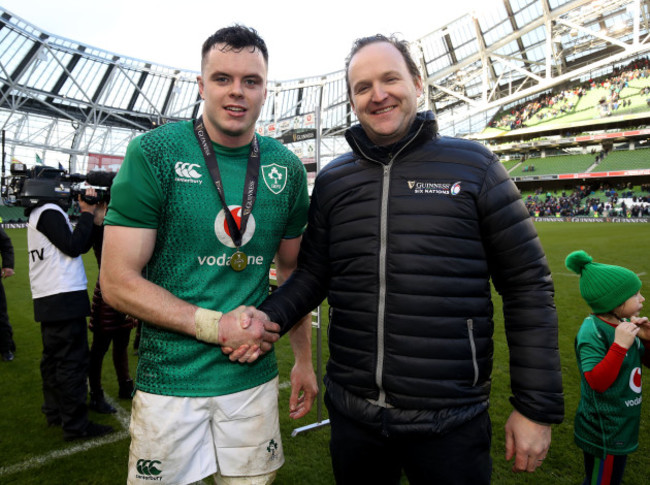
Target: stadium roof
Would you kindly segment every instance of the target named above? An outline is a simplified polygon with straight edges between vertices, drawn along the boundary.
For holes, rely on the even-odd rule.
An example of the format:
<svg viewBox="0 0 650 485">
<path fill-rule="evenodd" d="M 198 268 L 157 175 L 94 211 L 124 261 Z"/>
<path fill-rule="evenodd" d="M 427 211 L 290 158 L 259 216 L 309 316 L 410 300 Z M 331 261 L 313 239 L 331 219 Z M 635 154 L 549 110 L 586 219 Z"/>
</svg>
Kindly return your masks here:
<svg viewBox="0 0 650 485">
<path fill-rule="evenodd" d="M 650 0 L 503 0 L 487 13 L 468 14 L 410 44 L 422 70 L 427 89 L 421 105 L 437 112 L 442 133 L 454 135 L 480 131 L 498 109 L 581 77 L 594 77 L 611 69 L 612 65 L 643 55 L 650 50 Z M 201 101 L 195 80 L 197 73 L 124 56 L 48 33 L 0 7 L 0 120 L 7 154 L 30 163 L 34 153 L 51 166 L 63 162 L 75 170 L 84 169 L 89 154 L 123 156 L 129 139 L 166 121 L 194 118 L 201 112 Z M 269 83 L 269 98 L 263 110 L 257 131 L 289 141 L 306 140 L 313 151 L 313 136 L 319 129 L 323 141 L 312 156 L 333 156 L 346 149 L 339 134 L 356 120 L 347 100 L 344 72 L 340 71 L 322 76 Z M 434 15 L 435 5 L 423 3 L 422 14 Z"/>
</svg>

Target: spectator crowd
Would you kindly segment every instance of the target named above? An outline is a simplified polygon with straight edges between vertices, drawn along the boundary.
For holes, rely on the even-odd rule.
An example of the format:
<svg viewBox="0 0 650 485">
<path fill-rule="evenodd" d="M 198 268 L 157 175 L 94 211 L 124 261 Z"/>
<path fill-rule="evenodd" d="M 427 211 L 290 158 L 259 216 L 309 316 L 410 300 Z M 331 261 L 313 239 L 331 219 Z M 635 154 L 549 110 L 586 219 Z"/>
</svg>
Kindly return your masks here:
<svg viewBox="0 0 650 485">
<path fill-rule="evenodd" d="M 507 112 L 499 112 L 488 125 L 491 127 L 512 130 L 525 127 L 527 122 L 533 119 L 540 121 L 573 112 L 581 98 L 594 89 L 603 89 L 603 95 L 599 99 L 597 105 L 599 116 L 604 117 L 611 116 L 617 109 L 630 107 L 633 103 L 629 97 L 622 99 L 621 95 L 623 90 L 629 87 L 632 80 L 650 78 L 650 61 L 646 58 L 641 58 L 631 62 L 625 66 L 614 68 L 611 74 L 595 80 L 591 79 L 579 85 L 570 87 L 555 93 L 544 93 L 533 100 L 512 108 Z M 650 85 L 642 88 L 638 91 L 638 96 L 648 96 L 650 89 Z M 646 103 L 650 106 L 650 98 L 645 98 Z"/>
<path fill-rule="evenodd" d="M 637 218 L 650 216 L 650 184 L 644 184 L 640 186 L 642 195 L 632 189 L 631 183 L 614 185 L 605 184 L 595 187 L 582 185 L 576 187 L 569 193 L 564 189 L 559 195 L 557 191 L 545 191 L 540 187 L 534 193 L 524 196 L 525 204 L 531 216 L 536 217 L 557 217 L 580 216 Z"/>
</svg>

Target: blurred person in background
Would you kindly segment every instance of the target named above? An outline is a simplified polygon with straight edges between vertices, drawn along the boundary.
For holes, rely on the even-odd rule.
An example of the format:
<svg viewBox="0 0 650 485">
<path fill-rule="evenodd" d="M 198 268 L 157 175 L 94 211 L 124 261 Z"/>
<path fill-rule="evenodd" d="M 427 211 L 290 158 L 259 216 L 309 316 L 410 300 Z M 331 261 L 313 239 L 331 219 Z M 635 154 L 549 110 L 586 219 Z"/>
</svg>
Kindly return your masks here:
<svg viewBox="0 0 650 485">
<path fill-rule="evenodd" d="M 80 215 L 74 230 L 67 213 L 70 202 L 42 202 L 25 210 L 29 218 L 27 235 L 29 256 L 29 274 L 35 320 L 41 324 L 43 351 L 41 366 L 44 400 L 42 410 L 49 426 L 61 426 L 65 441 L 101 436 L 114 431 L 111 426 L 94 423 L 88 419 L 87 397 L 88 393 L 87 381 L 89 355 L 86 318 L 90 313 L 86 274 L 81 255 L 91 249 L 96 205 L 88 204 L 80 194 L 79 199 Z M 88 188 L 85 195 L 90 198 L 96 195 L 95 189 Z"/>
<path fill-rule="evenodd" d="M 90 351 L 89 374 L 90 399 L 89 404 L 90 409 L 107 414 L 115 413 L 116 409 L 106 401 L 102 385 L 102 368 L 104 358 L 112 342 L 112 360 L 119 386 L 118 397 L 122 399 L 131 399 L 134 388 L 134 384 L 129 371 L 128 348 L 132 329 L 138 324 L 136 319 L 116 310 L 106 303 L 103 299 L 98 275 L 92 299 L 89 327 L 93 335 Z M 97 205 L 93 238 L 93 248 L 100 272 L 104 228 L 103 223 L 110 197 L 108 195 Z"/>
<path fill-rule="evenodd" d="M 3 361 L 9 362 L 14 360 L 14 354 L 16 350 L 16 346 L 13 337 L 13 330 L 9 320 L 5 290 L 1 280 L 0 281 L 0 353 Z M 14 250 L 11 240 L 3 228 L 0 227 L 0 254 L 2 259 L 1 272 L 1 278 L 4 279 L 14 275 Z"/>
</svg>

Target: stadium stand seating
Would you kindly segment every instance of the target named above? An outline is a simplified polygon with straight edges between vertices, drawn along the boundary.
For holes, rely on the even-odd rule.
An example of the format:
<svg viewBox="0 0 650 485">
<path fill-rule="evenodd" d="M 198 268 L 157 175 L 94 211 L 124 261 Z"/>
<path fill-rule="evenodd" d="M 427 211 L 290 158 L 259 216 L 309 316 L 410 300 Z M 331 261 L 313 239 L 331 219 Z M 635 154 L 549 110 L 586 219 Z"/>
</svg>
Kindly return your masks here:
<svg viewBox="0 0 650 485">
<path fill-rule="evenodd" d="M 10 223 L 25 222 L 28 220 L 24 215 L 24 208 L 15 206 L 0 205 L 0 215 L 3 223 Z"/>
<path fill-rule="evenodd" d="M 546 93 L 533 100 L 497 113 L 487 127 L 485 133 L 495 133 L 542 125 L 563 125 L 582 121 L 605 118 L 616 115 L 631 115 L 648 111 L 650 100 L 650 74 L 648 59 L 642 58 L 631 62 L 611 75 L 572 86 L 557 92 Z"/>
<path fill-rule="evenodd" d="M 650 168 L 650 149 L 639 149 L 635 150 L 613 151 L 607 154 L 607 155 L 593 170 L 600 171 L 632 170 L 634 169 L 646 169 Z"/>
</svg>

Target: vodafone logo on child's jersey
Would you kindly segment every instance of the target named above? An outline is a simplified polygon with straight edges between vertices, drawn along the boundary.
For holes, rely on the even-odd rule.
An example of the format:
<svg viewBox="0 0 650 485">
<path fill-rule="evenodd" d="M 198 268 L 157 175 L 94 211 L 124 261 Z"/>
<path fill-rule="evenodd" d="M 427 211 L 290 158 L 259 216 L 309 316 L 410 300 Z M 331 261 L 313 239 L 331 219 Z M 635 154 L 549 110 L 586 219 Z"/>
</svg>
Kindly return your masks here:
<svg viewBox="0 0 650 485">
<path fill-rule="evenodd" d="M 630 389 L 635 393 L 639 394 L 637 398 L 623 400 L 626 407 L 633 407 L 640 406 L 642 402 L 641 390 L 642 390 L 641 367 L 636 367 L 630 372 L 629 383 Z"/>
<path fill-rule="evenodd" d="M 636 366 L 631 372 L 629 381 L 629 385 L 632 390 L 637 393 L 641 393 L 642 389 L 641 368 Z"/>
<path fill-rule="evenodd" d="M 215 233 L 219 241 L 226 246 L 232 248 L 236 247 L 230 234 L 224 210 L 222 209 L 218 214 L 215 221 Z M 256 226 L 253 214 L 251 213 L 248 218 L 245 232 L 242 236 L 241 246 L 243 246 L 252 239 Z M 242 207 L 239 205 L 230 205 L 228 208 L 239 228 L 241 228 Z"/>
</svg>

